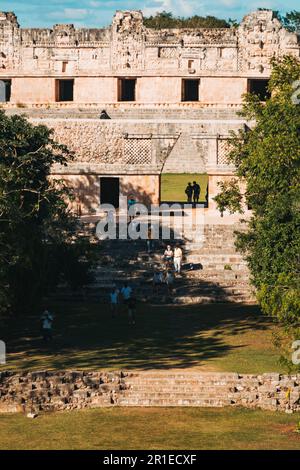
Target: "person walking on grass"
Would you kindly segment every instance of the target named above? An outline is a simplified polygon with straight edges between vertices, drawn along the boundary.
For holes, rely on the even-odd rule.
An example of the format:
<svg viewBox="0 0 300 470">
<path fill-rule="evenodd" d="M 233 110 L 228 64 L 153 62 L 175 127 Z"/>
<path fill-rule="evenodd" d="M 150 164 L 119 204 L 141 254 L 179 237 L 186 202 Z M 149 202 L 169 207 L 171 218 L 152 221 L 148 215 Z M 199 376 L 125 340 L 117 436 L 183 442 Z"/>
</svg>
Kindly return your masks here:
<svg viewBox="0 0 300 470">
<path fill-rule="evenodd" d="M 183 255 L 182 250 L 179 245 L 177 245 L 174 250 L 174 265 L 175 273 L 176 273 L 180 274 L 181 272 L 182 261 Z"/>
<path fill-rule="evenodd" d="M 136 306 L 137 302 L 135 297 L 130 297 L 127 302 L 127 307 L 129 324 L 131 325 L 135 325 L 136 321 Z"/>
<path fill-rule="evenodd" d="M 46 308 L 41 317 L 41 323 L 43 339 L 45 341 L 49 341 L 53 339 L 52 329 L 54 317 L 52 313 L 47 309 Z"/>
<path fill-rule="evenodd" d="M 121 293 L 123 300 L 124 304 L 127 305 L 130 298 L 131 298 L 132 294 L 132 288 L 127 284 L 129 283 L 125 282 L 123 288 L 121 289 Z"/>
<path fill-rule="evenodd" d="M 119 296 L 119 291 L 116 287 L 110 294 L 110 306 L 113 319 L 117 314 L 118 312 Z"/>
</svg>

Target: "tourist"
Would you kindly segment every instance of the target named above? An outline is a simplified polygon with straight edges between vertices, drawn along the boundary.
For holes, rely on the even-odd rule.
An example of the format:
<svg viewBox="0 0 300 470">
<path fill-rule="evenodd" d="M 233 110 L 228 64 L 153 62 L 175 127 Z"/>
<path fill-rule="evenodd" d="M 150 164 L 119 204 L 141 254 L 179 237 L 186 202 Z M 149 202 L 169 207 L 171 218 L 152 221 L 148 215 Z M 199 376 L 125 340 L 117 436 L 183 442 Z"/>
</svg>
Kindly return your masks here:
<svg viewBox="0 0 300 470">
<path fill-rule="evenodd" d="M 179 245 L 177 245 L 174 250 L 174 265 L 175 273 L 181 274 L 181 268 L 183 255 L 182 250 Z"/>
<path fill-rule="evenodd" d="M 151 227 L 149 227 L 148 230 L 147 247 L 148 254 L 150 254 L 153 248 L 152 231 Z"/>
<path fill-rule="evenodd" d="M 190 203 L 192 202 L 193 188 L 190 182 L 189 182 L 185 190 L 185 193 L 187 197 L 187 202 Z"/>
<path fill-rule="evenodd" d="M 123 298 L 124 303 L 127 304 L 128 304 L 129 299 L 131 298 L 132 292 L 132 288 L 126 283 L 124 283 L 124 285 L 122 289 L 121 290 L 121 294 Z"/>
<path fill-rule="evenodd" d="M 160 271 L 155 271 L 153 275 L 153 292 L 156 292 L 161 285 L 163 284 L 163 273 Z"/>
<path fill-rule="evenodd" d="M 169 269 L 168 269 L 165 274 L 165 282 L 167 286 L 169 293 L 171 293 L 173 288 L 174 280 L 174 276 L 171 270 Z"/>
<path fill-rule="evenodd" d="M 127 302 L 129 324 L 134 325 L 136 322 L 136 306 L 137 302 L 135 298 L 134 297 L 130 297 Z"/>
<path fill-rule="evenodd" d="M 167 247 L 164 253 L 163 258 L 166 264 L 166 267 L 169 267 L 171 264 L 173 260 L 173 251 L 170 245 L 167 245 Z"/>
<path fill-rule="evenodd" d="M 134 217 L 133 211 L 133 207 L 136 203 L 137 202 L 132 195 L 131 195 L 128 200 L 128 207 L 129 221 L 131 221 Z"/>
<path fill-rule="evenodd" d="M 193 184 L 193 201 L 195 204 L 199 202 L 199 199 L 201 190 L 200 185 L 195 182 L 197 181 L 194 181 Z"/>
<path fill-rule="evenodd" d="M 112 317 L 115 317 L 118 311 L 119 295 L 119 291 L 116 287 L 110 294 L 110 306 L 112 314 Z"/>
<path fill-rule="evenodd" d="M 45 310 L 41 316 L 41 320 L 42 332 L 44 341 L 48 341 L 52 339 L 52 327 L 54 318 L 53 314 L 46 309 Z"/>
</svg>

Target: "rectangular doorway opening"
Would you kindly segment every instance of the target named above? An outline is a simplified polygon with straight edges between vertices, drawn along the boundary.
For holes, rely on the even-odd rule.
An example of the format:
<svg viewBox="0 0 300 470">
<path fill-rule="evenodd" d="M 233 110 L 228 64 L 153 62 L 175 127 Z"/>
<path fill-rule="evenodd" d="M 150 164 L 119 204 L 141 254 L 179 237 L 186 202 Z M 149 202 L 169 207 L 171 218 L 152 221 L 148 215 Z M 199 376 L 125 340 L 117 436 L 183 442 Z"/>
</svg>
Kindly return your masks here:
<svg viewBox="0 0 300 470">
<path fill-rule="evenodd" d="M 9 102 L 11 98 L 11 80 L 0 80 L 0 102 Z"/>
<path fill-rule="evenodd" d="M 136 79 L 119 79 L 118 82 L 118 101 L 135 101 L 136 99 Z"/>
<path fill-rule="evenodd" d="M 199 101 L 199 83 L 200 83 L 199 79 L 183 79 L 182 82 L 182 101 Z"/>
<path fill-rule="evenodd" d="M 248 79 L 248 92 L 251 93 L 258 95 L 258 96 L 261 101 L 265 101 L 266 99 L 270 98 L 271 95 L 268 89 L 269 81 L 268 79 Z"/>
<path fill-rule="evenodd" d="M 62 102 L 73 101 L 74 99 L 74 79 L 67 79 L 65 80 L 57 80 L 56 83 L 56 101 L 58 102 Z"/>
<path fill-rule="evenodd" d="M 120 187 L 120 183 L 119 178 L 115 177 L 101 177 L 100 180 L 100 203 L 103 204 L 109 204 L 113 205 L 116 209 L 119 208 Z"/>
</svg>

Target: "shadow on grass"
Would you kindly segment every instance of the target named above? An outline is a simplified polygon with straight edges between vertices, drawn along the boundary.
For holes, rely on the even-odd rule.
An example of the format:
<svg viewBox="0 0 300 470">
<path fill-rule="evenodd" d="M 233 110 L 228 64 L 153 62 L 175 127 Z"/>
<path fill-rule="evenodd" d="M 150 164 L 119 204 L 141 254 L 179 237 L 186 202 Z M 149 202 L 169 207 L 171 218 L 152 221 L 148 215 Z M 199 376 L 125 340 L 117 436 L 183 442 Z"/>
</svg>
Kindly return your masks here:
<svg viewBox="0 0 300 470">
<path fill-rule="evenodd" d="M 214 305 L 192 306 L 165 306 L 157 307 L 141 304 L 138 309 L 136 326 L 129 326 L 125 312 L 120 312 L 118 318 L 112 318 L 108 308 L 104 305 L 76 303 L 71 304 L 64 302 L 52 306 L 56 315 L 54 340 L 50 343 L 43 343 L 35 316 L 8 322 L 3 330 L 2 337 L 7 342 L 8 362 L 5 369 L 13 368 L 27 370 L 40 368 L 63 369 L 80 369 L 121 368 L 142 370 L 180 368 L 185 369 L 210 363 L 214 359 L 221 358 L 247 345 L 243 344 L 233 345 L 228 342 L 228 336 L 257 332 L 269 328 L 270 322 L 260 316 L 258 308 L 254 306 Z"/>
<path fill-rule="evenodd" d="M 209 367 L 217 361 L 247 348 L 247 333 L 254 334 L 269 328 L 272 322 L 262 317 L 258 307 L 232 304 L 162 305 L 150 305 L 149 301 L 138 306 L 136 326 L 129 326 L 126 311 L 120 311 L 117 318 L 112 318 L 108 306 L 102 302 L 82 301 L 74 292 L 70 301 L 54 302 L 48 306 L 55 313 L 54 338 L 50 343 L 43 343 L 39 329 L 39 315 L 9 320 L 1 330 L 1 337 L 7 344 L 8 362 L 5 367 L 25 370 L 38 369 L 112 369 L 120 368 L 145 370 L 150 369 L 160 369 L 165 370 L 173 368 L 188 369 L 194 367 Z M 127 241 L 113 240 L 106 242 L 105 247 L 99 244 L 103 254 L 109 254 L 108 268 L 124 271 L 124 280 L 130 279 L 131 269 L 135 275 L 133 287 L 141 290 L 148 286 L 148 301 L 153 296 L 151 283 L 152 277 L 151 262 L 139 268 L 138 257 L 149 256 L 145 253 L 146 241 Z M 226 293 L 221 286 L 201 279 L 190 280 L 184 275 L 177 286 L 175 282 L 176 295 L 204 298 L 209 290 L 219 300 L 226 300 Z M 168 241 L 164 239 L 156 242 L 155 248 L 160 260 L 163 247 Z M 170 241 L 174 243 L 176 233 L 171 231 Z M 180 241 L 184 249 L 186 240 Z M 233 341 L 232 337 L 238 337 L 238 341 Z M 261 333 L 260 340 L 265 341 Z M 129 262 L 134 260 L 134 266 Z M 126 264 L 123 268 L 120 263 Z"/>
</svg>

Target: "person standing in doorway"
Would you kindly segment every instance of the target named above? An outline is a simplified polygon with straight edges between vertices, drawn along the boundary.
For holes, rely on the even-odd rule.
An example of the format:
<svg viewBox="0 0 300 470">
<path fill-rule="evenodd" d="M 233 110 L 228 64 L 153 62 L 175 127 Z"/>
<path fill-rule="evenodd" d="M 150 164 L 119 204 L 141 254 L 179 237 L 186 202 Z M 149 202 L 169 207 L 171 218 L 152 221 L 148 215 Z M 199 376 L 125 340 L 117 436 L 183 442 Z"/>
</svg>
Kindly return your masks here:
<svg viewBox="0 0 300 470">
<path fill-rule="evenodd" d="M 190 182 L 189 182 L 185 190 L 185 193 L 187 197 L 187 202 L 190 203 L 192 202 L 193 188 L 193 187 Z"/>
<path fill-rule="evenodd" d="M 194 181 L 193 184 L 193 200 L 194 204 L 197 204 L 199 201 L 200 194 L 201 190 L 200 185 Z"/>
</svg>

